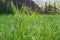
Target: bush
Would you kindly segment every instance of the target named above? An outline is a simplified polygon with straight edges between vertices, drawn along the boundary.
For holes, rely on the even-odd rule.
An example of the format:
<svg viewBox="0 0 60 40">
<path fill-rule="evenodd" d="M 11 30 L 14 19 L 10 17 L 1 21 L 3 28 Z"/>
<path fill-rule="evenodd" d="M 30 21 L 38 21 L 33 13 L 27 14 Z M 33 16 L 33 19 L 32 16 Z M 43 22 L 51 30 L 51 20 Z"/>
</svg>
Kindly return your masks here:
<svg viewBox="0 0 60 40">
<path fill-rule="evenodd" d="M 9 14 L 9 13 L 13 13 L 13 10 L 10 3 L 6 1 L 5 2 L 1 1 L 0 2 L 0 14 L 4 13 Z"/>
</svg>

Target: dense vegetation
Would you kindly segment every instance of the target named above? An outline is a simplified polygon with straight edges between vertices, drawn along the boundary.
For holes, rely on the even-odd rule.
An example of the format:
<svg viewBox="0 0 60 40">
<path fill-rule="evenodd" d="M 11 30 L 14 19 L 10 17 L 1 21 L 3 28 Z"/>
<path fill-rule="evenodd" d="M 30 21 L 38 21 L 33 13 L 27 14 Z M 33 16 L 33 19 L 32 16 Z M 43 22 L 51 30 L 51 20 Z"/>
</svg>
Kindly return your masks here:
<svg viewBox="0 0 60 40">
<path fill-rule="evenodd" d="M 17 14 L 15 15 L 0 15 L 0 40 L 60 40 L 60 15 L 38 15 L 34 14 L 30 15 L 20 14 L 22 15 Z"/>
<path fill-rule="evenodd" d="M 55 14 L 55 15 L 43 15 L 43 14 L 40 14 L 38 15 L 38 12 L 37 11 L 34 11 L 34 12 L 30 10 L 30 11 L 26 9 L 26 6 L 25 7 L 23 6 L 22 7 L 21 10 L 16 9 L 15 6 L 12 4 L 12 9 L 13 9 L 14 15 L 11 14 L 10 15 L 6 15 L 6 13 L 8 13 L 9 12 L 10 13 L 10 11 L 8 11 L 6 12 L 6 11 L 5 12 L 3 11 L 4 9 L 2 9 L 2 12 L 0 12 L 0 13 L 2 13 L 2 15 L 0 14 L 0 40 L 60 40 L 60 15 Z M 10 6 L 7 6 L 8 8 L 6 8 L 10 10 Z M 5 8 L 0 6 L 0 8 Z M 3 0 L 2 3 L 4 3 Z M 5 13 L 3 14 L 3 12 Z M 1 3 L 1 1 L 0 2 Z M 1 5 L 1 4 L 0 4 Z M 2 5 L 3 6 L 3 5 Z M 12 10 L 11 11 L 12 11 Z M 30 15 L 31 14 L 31 15 Z"/>
<path fill-rule="evenodd" d="M 11 15 L 13 12 L 13 8 L 11 6 L 10 2 L 5 2 L 8 0 L 0 0 L 0 14 L 5 14 L 3 13 L 8 14 L 10 13 Z"/>
</svg>

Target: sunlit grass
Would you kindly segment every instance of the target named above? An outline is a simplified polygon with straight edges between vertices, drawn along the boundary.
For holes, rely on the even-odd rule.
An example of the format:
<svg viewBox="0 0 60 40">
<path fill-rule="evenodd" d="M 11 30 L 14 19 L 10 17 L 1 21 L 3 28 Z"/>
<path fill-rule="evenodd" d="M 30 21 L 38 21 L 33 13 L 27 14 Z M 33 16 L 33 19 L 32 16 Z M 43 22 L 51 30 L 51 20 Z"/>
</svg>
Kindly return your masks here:
<svg viewBox="0 0 60 40">
<path fill-rule="evenodd" d="M 60 40 L 60 15 L 45 15 L 37 14 L 37 12 L 31 12 L 33 11 L 29 12 L 32 14 L 30 16 L 28 12 L 28 11 L 26 9 L 26 7 L 22 7 L 22 9 L 20 11 L 13 6 L 13 3 L 12 6 L 14 10 L 13 10 L 15 14 L 13 15 L 0 15 L 0 40 Z M 27 13 L 26 15 L 26 10 L 27 12 Z"/>
<path fill-rule="evenodd" d="M 36 14 L 29 15 L 25 15 L 27 14 L 21 15 L 23 14 L 19 15 L 18 14 L 16 15 L 11 16 L 13 15 L 3 15 L 1 16 L 0 14 L 0 40 L 60 40 L 60 15 L 34 15 Z"/>
</svg>

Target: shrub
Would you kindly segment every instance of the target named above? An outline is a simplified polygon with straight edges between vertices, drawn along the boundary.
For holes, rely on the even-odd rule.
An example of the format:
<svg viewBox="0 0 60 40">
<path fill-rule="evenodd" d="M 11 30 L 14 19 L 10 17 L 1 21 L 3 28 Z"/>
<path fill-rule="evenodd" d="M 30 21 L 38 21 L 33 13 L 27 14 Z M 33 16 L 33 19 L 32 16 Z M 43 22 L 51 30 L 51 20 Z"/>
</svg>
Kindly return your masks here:
<svg viewBox="0 0 60 40">
<path fill-rule="evenodd" d="M 13 13 L 13 10 L 11 6 L 11 3 L 10 3 L 6 1 L 2 1 L 0 0 L 0 14 L 4 13 L 9 14 L 9 13 Z"/>
</svg>

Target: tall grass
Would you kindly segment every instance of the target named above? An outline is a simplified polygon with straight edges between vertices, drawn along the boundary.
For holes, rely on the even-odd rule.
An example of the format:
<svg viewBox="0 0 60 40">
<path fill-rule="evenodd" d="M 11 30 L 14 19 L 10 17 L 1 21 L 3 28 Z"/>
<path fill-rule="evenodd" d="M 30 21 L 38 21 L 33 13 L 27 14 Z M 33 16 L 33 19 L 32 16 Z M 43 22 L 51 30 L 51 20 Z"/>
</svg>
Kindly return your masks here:
<svg viewBox="0 0 60 40">
<path fill-rule="evenodd" d="M 22 10 L 19 11 L 17 10 L 13 11 L 15 12 L 15 15 L 0 15 L 0 40 L 60 40 L 60 15 L 36 15 L 35 13 L 37 12 L 31 12 L 34 14 L 31 15 L 26 15 L 24 10 L 20 11 Z"/>
</svg>

